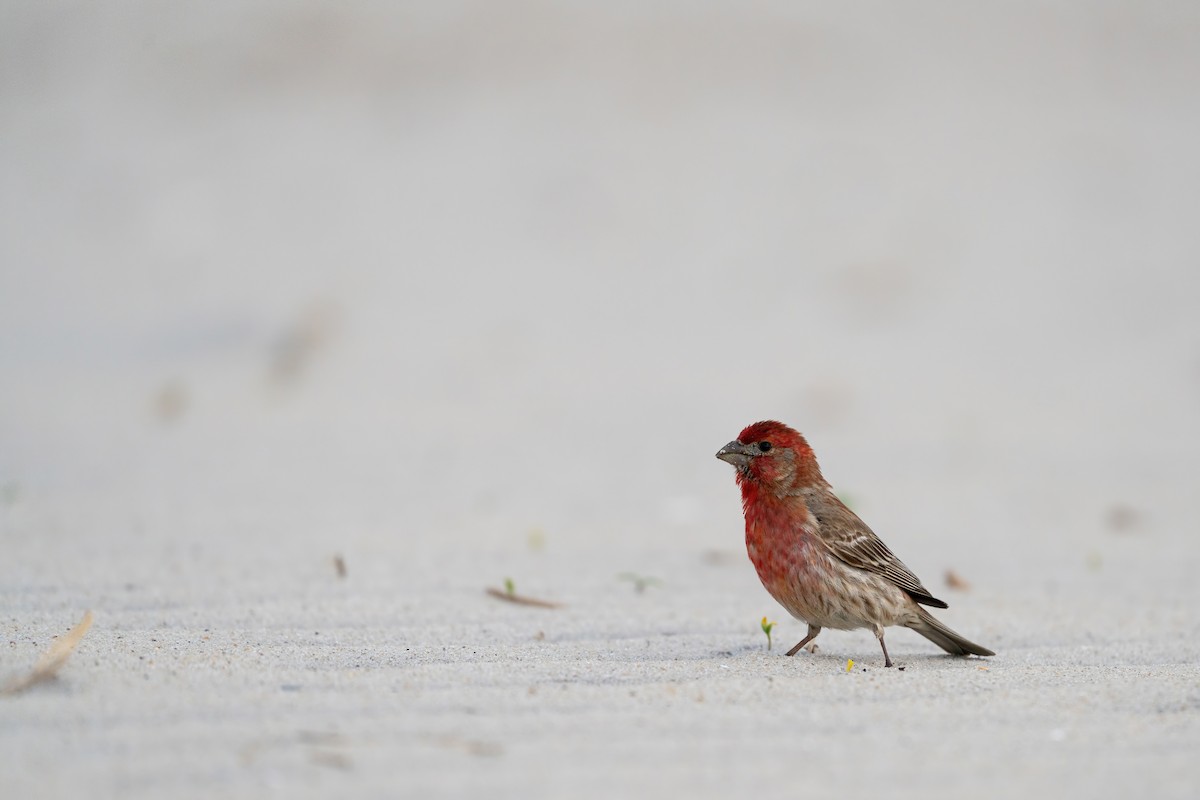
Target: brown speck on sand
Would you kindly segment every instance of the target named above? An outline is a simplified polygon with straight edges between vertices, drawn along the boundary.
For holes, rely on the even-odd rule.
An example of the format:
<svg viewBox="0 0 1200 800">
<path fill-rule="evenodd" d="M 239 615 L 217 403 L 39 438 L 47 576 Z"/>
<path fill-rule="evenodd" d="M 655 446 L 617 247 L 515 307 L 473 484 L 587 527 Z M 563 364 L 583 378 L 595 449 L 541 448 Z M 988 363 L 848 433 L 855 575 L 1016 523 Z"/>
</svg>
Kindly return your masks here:
<svg viewBox="0 0 1200 800">
<path fill-rule="evenodd" d="M 317 352 L 328 343 L 340 321 L 340 309 L 330 301 L 317 301 L 304 310 L 279 338 L 272 351 L 269 369 L 272 379 L 278 384 L 290 383 L 300 377 L 310 364 Z"/>
<path fill-rule="evenodd" d="M 350 770 L 353 765 L 352 760 L 346 755 L 336 751 L 320 749 L 315 749 L 310 752 L 309 758 L 311 762 L 316 765 L 346 771 Z"/>
<path fill-rule="evenodd" d="M 177 380 L 171 380 L 164 384 L 155 394 L 153 400 L 153 412 L 157 419 L 164 423 L 172 423 L 178 421 L 187 409 L 190 398 L 187 388 L 183 383 Z"/>
<path fill-rule="evenodd" d="M 1117 504 L 1109 508 L 1106 517 L 1106 524 L 1109 530 L 1115 533 L 1135 533 L 1143 525 L 1144 519 L 1143 514 L 1133 507 L 1122 504 Z"/>
<path fill-rule="evenodd" d="M 947 587 L 953 590 L 960 591 L 969 591 L 971 588 L 971 584 L 960 576 L 952 569 L 947 569 L 944 578 Z"/>
<path fill-rule="evenodd" d="M 733 564 L 737 562 L 738 558 L 733 552 L 721 550 L 708 550 L 703 553 L 702 558 L 703 562 L 711 566 L 725 566 Z"/>
</svg>

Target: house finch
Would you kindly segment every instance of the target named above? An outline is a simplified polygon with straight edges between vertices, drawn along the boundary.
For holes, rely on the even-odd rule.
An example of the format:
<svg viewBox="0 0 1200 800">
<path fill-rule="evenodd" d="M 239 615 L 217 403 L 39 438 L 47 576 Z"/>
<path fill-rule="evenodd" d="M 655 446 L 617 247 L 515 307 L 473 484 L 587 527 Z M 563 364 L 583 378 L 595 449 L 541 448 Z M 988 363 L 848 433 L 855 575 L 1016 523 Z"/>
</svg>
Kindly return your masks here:
<svg viewBox="0 0 1200 800">
<path fill-rule="evenodd" d="M 906 565 L 902 563 L 855 513 L 840 501 L 822 475 L 811 447 L 800 433 L 777 421 L 762 421 L 749 426 L 716 453 L 716 457 L 736 467 L 746 523 L 747 552 L 766 590 L 792 615 L 808 624 L 807 636 L 786 654 L 791 657 L 827 627 L 842 630 L 870 628 L 881 643 L 887 668 L 893 665 L 884 642 L 884 627 L 897 625 L 911 628 L 951 654 L 991 656 L 995 653 L 960 636 L 929 614 L 921 605 L 947 609 L 946 603 L 933 597 Z"/>
</svg>

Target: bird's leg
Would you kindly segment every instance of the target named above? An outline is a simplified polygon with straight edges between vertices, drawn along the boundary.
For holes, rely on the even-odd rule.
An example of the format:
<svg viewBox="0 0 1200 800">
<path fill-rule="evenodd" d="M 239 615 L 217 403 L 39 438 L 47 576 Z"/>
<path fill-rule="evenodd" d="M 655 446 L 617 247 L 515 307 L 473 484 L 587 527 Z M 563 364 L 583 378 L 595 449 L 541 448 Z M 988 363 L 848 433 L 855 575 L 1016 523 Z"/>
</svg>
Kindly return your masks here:
<svg viewBox="0 0 1200 800">
<path fill-rule="evenodd" d="M 884 627 L 876 625 L 875 632 L 884 654 L 885 660 L 885 669 L 894 666 L 888 654 L 884 640 Z"/>
<path fill-rule="evenodd" d="M 820 626 L 808 625 L 807 635 L 796 645 L 785 654 L 788 656 L 793 656 L 818 635 L 822 629 Z"/>
</svg>

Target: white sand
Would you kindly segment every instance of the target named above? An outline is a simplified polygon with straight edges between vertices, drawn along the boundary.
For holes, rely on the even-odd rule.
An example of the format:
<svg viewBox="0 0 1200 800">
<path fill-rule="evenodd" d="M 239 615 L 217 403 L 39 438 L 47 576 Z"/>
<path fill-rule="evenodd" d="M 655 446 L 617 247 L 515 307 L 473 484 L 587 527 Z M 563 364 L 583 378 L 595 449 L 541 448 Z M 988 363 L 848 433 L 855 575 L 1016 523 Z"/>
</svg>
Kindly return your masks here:
<svg viewBox="0 0 1200 800">
<path fill-rule="evenodd" d="M 736 6 L 433 5 L 326 10 L 299 3 L 122 4 L 123 11 L 23 3 L 0 14 L 0 622 L 0 682 L 25 670 L 90 607 L 97 620 L 56 681 L 0 701 L 0 772 L 3 798 L 228 796 L 787 797 L 1194 797 L 1200 782 L 1200 563 L 1195 498 L 1200 462 L 1200 98 L 1200 9 L 1173 3 L 996 7 L 794 4 Z M 907 630 L 888 634 L 900 670 L 884 670 L 871 634 L 823 632 L 817 655 L 782 656 L 804 631 L 765 595 L 744 556 L 732 472 L 712 455 L 746 423 L 771 415 L 808 432 L 829 478 L 950 608 L 941 618 L 999 656 L 955 661 Z M 509 576 L 520 592 L 566 603 L 556 611 L 511 606 L 483 594 Z M 764 613 L 779 623 L 770 653 L 757 623 Z M 944 587 L 947 568 L 972 582 L 968 593 Z M 639 595 L 622 572 L 661 580 Z"/>
</svg>

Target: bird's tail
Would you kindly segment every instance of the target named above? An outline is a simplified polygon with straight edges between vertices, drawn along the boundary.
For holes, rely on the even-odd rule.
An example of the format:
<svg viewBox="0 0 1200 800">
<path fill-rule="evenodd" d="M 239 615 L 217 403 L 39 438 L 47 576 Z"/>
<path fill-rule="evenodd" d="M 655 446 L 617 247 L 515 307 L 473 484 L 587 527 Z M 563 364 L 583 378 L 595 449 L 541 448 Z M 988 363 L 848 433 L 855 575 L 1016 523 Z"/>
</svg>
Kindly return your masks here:
<svg viewBox="0 0 1200 800">
<path fill-rule="evenodd" d="M 995 656 L 994 652 L 968 640 L 952 630 L 931 615 L 923 608 L 917 607 L 921 620 L 909 627 L 934 643 L 950 654 L 963 656 L 971 654 L 982 656 Z"/>
</svg>

